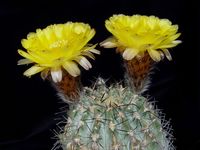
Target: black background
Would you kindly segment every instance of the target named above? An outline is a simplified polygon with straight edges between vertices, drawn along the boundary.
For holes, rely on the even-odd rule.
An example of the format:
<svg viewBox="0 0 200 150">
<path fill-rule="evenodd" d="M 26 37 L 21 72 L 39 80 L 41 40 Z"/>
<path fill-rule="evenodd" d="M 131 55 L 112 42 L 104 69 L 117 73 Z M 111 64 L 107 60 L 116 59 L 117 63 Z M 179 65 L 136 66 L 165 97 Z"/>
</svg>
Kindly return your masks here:
<svg viewBox="0 0 200 150">
<path fill-rule="evenodd" d="M 138 14 L 149 15 L 155 15 L 161 18 L 167 18 L 175 24 L 179 24 L 179 30 L 182 34 L 180 39 L 184 42 L 171 50 L 173 61 L 170 62 L 166 60 L 159 63 L 152 78 L 152 84 L 148 93 L 151 97 L 157 101 L 158 108 L 162 109 L 166 116 L 167 120 L 171 119 L 171 123 L 174 129 L 175 145 L 178 150 L 200 150 L 200 89 L 199 85 L 200 67 L 199 48 L 200 40 L 199 36 L 200 32 L 200 15 L 197 2 L 192 1 L 170 0 L 106 0 L 82 0 L 60 1 L 56 0 L 52 1 L 12 1 L 0 2 L 0 69 L 1 76 L 0 81 L 1 90 L 0 107 L 0 150 L 50 150 L 56 141 L 51 138 L 55 135 L 52 130 L 56 129 L 56 123 L 60 122 L 56 119 L 62 114 L 54 114 L 61 110 L 58 108 L 65 106 L 56 96 L 55 92 L 48 82 L 43 81 L 37 74 L 30 79 L 26 78 L 22 74 L 28 66 L 17 66 L 16 63 L 21 58 L 17 53 L 17 49 L 22 47 L 20 42 L 29 32 L 33 31 L 37 28 L 43 28 L 50 24 L 60 23 L 64 23 L 68 21 L 75 21 L 89 23 L 97 32 L 91 43 L 96 43 L 101 41 L 110 35 L 104 27 L 104 20 L 114 14 L 122 13 L 128 15 Z M 82 80 L 84 85 L 90 85 L 94 78 L 100 76 L 109 80 L 108 83 L 114 83 L 123 79 L 124 70 L 122 66 L 122 61 L 119 55 L 115 54 L 114 50 L 110 49 L 104 49 L 99 47 L 96 48 L 102 51 L 102 55 L 97 57 L 96 61 L 92 61 L 93 67 L 89 72 L 82 69 Z"/>
</svg>

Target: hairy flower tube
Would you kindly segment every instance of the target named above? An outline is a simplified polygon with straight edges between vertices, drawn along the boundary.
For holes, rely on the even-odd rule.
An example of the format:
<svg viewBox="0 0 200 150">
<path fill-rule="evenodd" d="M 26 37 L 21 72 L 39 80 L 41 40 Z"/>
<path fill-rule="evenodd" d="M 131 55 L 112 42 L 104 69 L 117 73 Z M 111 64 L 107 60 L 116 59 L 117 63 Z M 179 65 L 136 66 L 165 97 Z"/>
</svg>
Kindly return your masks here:
<svg viewBox="0 0 200 150">
<path fill-rule="evenodd" d="M 121 15 L 114 15 L 105 21 L 105 25 L 108 31 L 114 35 L 101 43 L 101 46 L 108 48 L 112 48 L 117 47 L 117 50 L 122 53 L 122 55 L 125 60 L 130 60 L 137 56 L 139 57 L 144 55 L 145 52 L 147 52 L 153 60 L 157 62 L 161 60 L 165 55 L 169 61 L 172 59 L 168 49 L 176 46 L 182 41 L 176 40 L 180 35 L 180 33 L 177 33 L 178 29 L 178 25 L 174 25 L 167 19 L 160 19 L 154 16 L 146 16 L 138 15 L 128 16 L 120 14 Z"/>
<path fill-rule="evenodd" d="M 52 77 L 54 82 L 60 82 L 62 79 L 62 69 L 66 70 L 71 76 L 75 77 L 80 75 L 80 70 L 78 64 L 82 66 L 86 70 L 90 69 L 92 66 L 90 62 L 88 61 L 86 57 L 91 57 L 89 58 L 95 59 L 93 53 L 100 54 L 100 52 L 95 49 L 95 45 L 88 44 L 88 42 L 95 34 L 95 30 L 90 28 L 89 24 L 68 22 L 64 24 L 56 24 L 48 26 L 44 29 L 37 29 L 35 33 L 30 32 L 27 36 L 27 39 L 22 39 L 21 44 L 27 51 L 19 50 L 18 49 L 18 53 L 25 58 L 18 61 L 18 65 L 22 65 L 31 63 L 35 64 L 33 66 L 24 72 L 24 75 L 29 77 L 37 73 L 41 72 L 41 76 L 44 80 L 50 72 Z"/>
</svg>

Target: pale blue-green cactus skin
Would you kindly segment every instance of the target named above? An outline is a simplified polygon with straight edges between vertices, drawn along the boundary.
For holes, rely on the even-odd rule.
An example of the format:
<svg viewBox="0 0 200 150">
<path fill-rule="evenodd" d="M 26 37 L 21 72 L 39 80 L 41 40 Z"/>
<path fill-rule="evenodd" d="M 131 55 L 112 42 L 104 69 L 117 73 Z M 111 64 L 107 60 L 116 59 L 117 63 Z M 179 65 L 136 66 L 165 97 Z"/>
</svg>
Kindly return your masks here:
<svg viewBox="0 0 200 150">
<path fill-rule="evenodd" d="M 68 119 L 63 131 L 58 136 L 63 150 L 174 150 L 172 143 L 171 135 L 168 134 L 170 130 L 164 127 L 169 123 L 161 119 L 157 110 L 155 110 L 153 103 L 149 102 L 146 98 L 133 93 L 131 89 L 118 84 L 113 86 L 107 87 L 104 83 L 100 83 L 92 88 L 85 87 L 83 91 L 80 95 L 80 100 L 78 103 L 70 105 L 70 109 L 68 113 Z"/>
</svg>

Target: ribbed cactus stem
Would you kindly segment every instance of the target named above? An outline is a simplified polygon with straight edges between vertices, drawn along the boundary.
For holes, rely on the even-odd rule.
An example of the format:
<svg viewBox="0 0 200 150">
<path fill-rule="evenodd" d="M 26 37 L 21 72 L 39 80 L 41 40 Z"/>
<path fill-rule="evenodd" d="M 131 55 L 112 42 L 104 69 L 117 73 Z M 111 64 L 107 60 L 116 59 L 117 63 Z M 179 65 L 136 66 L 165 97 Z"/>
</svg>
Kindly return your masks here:
<svg viewBox="0 0 200 150">
<path fill-rule="evenodd" d="M 63 150 L 172 150 L 174 149 L 171 143 L 171 137 L 168 133 L 169 130 L 164 127 L 167 123 L 162 119 L 160 119 L 159 114 L 154 108 L 153 104 L 147 101 L 147 99 L 141 96 L 137 95 L 133 93 L 132 89 L 127 87 L 125 88 L 120 85 L 110 86 L 112 87 L 106 87 L 104 83 L 103 85 L 98 84 L 95 88 L 92 89 L 87 87 L 84 88 L 82 93 L 80 96 L 80 100 L 77 104 L 70 105 L 70 109 L 68 113 L 68 118 L 67 123 L 63 131 L 58 135 L 60 143 L 61 143 Z"/>
</svg>

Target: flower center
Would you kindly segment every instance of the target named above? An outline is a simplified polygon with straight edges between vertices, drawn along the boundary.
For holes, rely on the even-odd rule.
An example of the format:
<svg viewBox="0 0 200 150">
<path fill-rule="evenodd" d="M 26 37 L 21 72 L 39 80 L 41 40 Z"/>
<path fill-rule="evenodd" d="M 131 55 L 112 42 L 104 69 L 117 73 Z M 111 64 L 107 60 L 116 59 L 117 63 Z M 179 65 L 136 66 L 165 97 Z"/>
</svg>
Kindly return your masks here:
<svg viewBox="0 0 200 150">
<path fill-rule="evenodd" d="M 51 49 L 53 48 L 57 48 L 66 47 L 68 43 L 68 41 L 67 40 L 58 40 L 49 45 L 50 50 Z"/>
</svg>

